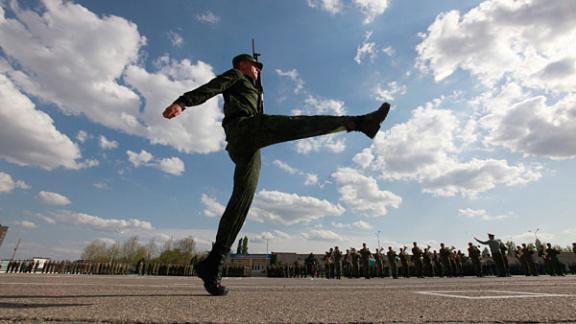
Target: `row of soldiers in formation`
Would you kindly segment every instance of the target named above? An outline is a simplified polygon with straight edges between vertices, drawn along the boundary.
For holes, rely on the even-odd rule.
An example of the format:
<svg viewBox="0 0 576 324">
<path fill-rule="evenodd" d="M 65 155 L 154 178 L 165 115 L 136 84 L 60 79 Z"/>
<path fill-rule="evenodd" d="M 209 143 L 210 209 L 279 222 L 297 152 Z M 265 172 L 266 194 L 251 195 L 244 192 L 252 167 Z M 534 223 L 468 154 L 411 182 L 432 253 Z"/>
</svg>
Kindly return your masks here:
<svg viewBox="0 0 576 324">
<path fill-rule="evenodd" d="M 408 254 L 407 247 L 401 247 L 398 253 L 391 247 L 383 254 L 383 249 L 377 249 L 373 254 L 364 243 L 362 248 L 357 251 L 352 248 L 343 253 L 337 246 L 326 252 L 323 257 L 323 269 L 312 253 L 305 259 L 304 264 L 306 275 L 317 276 L 322 272 L 328 278 L 341 279 L 342 276 L 349 277 L 365 277 L 365 278 L 389 276 L 393 278 L 414 276 L 422 278 L 435 276 L 444 277 L 458 277 L 468 273 L 481 277 L 488 274 L 503 277 L 510 276 L 510 268 L 507 256 L 508 248 L 499 240 L 495 240 L 494 235 L 489 234 L 489 241 L 477 241 L 490 247 L 490 254 L 483 253 L 480 247 L 470 242 L 467 250 L 468 256 L 453 247 L 447 247 L 444 243 L 440 243 L 440 249 L 431 251 L 431 246 L 421 249 L 415 241 L 411 250 L 412 254 Z M 530 245 L 523 244 L 517 247 L 513 254 L 517 257 L 524 275 L 536 275 L 541 272 L 534 259 L 535 253 L 542 258 L 545 272 L 551 275 L 564 275 L 564 265 L 560 263 L 558 257 L 559 251 L 548 243 L 537 251 Z M 290 275 L 305 272 L 298 266 L 289 267 L 284 266 L 283 273 Z"/>
</svg>

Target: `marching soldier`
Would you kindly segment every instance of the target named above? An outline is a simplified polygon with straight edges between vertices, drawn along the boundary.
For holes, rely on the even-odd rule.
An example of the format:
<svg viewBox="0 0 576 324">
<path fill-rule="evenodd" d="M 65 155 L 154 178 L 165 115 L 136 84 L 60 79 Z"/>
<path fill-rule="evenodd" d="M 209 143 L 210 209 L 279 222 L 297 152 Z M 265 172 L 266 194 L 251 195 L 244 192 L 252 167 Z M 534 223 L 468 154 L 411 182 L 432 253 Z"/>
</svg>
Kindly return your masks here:
<svg viewBox="0 0 576 324">
<path fill-rule="evenodd" d="M 363 247 L 359 252 L 361 257 L 362 273 L 362 274 L 365 278 L 366 279 L 370 279 L 371 274 L 370 271 L 370 261 L 371 253 L 369 249 L 368 247 L 367 249 L 366 243 L 363 243 Z"/>
<path fill-rule="evenodd" d="M 405 278 L 409 278 L 410 276 L 410 271 L 408 263 L 408 256 L 406 252 L 407 247 L 402 247 L 404 248 L 400 248 L 399 256 L 401 265 L 401 275 Z"/>
<path fill-rule="evenodd" d="M 224 262 L 247 216 L 257 187 L 261 165 L 260 149 L 279 143 L 343 131 L 360 131 L 370 138 L 374 138 L 388 113 L 390 105 L 386 103 L 372 113 L 360 116 L 281 116 L 263 114 L 262 89 L 259 76 L 263 66 L 253 55 L 241 54 L 233 58 L 232 63 L 233 68 L 215 78 L 206 84 L 182 95 L 166 108 L 162 114 L 167 119 L 175 118 L 184 112 L 187 107 L 200 105 L 218 94 L 224 94 L 224 118 L 222 123 L 226 136 L 228 154 L 235 165 L 232 195 L 220 220 L 215 242 L 208 257 L 199 263 L 197 267 L 198 276 L 203 280 L 205 289 L 212 295 L 219 296 L 226 295 L 228 291 L 221 283 L 221 278 Z"/>
<path fill-rule="evenodd" d="M 336 279 L 341 279 L 342 271 L 342 253 L 339 249 L 338 246 L 336 246 L 333 252 L 334 266 L 334 270 Z"/>
</svg>

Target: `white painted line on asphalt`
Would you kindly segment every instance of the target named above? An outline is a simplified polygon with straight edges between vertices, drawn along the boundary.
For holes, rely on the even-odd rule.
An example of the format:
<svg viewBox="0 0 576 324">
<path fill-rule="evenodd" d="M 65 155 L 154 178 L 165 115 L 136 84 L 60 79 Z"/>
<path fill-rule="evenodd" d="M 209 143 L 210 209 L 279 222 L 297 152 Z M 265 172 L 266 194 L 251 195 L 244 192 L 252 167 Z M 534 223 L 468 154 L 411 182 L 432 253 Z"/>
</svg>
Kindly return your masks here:
<svg viewBox="0 0 576 324">
<path fill-rule="evenodd" d="M 438 296 L 445 297 L 465 299 L 499 299 L 522 298 L 556 297 L 572 297 L 576 295 L 562 294 L 546 293 L 524 292 L 515 291 L 497 290 L 452 290 L 450 291 L 416 291 L 415 293 L 426 295 Z M 490 295 L 478 296 L 470 296 L 465 294 L 467 293 L 487 293 Z"/>
</svg>

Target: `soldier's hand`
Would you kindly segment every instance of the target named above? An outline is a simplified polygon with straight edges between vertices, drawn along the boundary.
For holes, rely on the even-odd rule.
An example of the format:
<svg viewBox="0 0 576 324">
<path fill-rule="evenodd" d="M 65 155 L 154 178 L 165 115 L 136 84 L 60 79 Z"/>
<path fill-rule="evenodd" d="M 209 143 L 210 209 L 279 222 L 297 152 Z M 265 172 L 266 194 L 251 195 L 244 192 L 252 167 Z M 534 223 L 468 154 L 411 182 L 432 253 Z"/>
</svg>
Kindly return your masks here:
<svg viewBox="0 0 576 324">
<path fill-rule="evenodd" d="M 171 119 L 181 114 L 182 112 L 182 107 L 179 105 L 175 103 L 173 103 L 164 110 L 163 114 L 162 114 L 164 118 Z"/>
</svg>

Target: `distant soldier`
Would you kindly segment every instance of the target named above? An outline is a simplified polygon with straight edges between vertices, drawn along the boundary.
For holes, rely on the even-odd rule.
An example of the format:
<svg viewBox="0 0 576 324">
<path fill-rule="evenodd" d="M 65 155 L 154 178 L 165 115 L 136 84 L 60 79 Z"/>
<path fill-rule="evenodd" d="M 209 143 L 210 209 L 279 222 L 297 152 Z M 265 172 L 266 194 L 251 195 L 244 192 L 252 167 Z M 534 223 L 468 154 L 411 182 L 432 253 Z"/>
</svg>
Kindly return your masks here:
<svg viewBox="0 0 576 324">
<path fill-rule="evenodd" d="M 453 275 L 453 270 L 450 263 L 451 256 L 451 252 L 449 248 L 444 245 L 446 244 L 442 243 L 440 245 L 439 255 L 441 266 L 442 272 L 442 276 L 452 277 Z"/>
<path fill-rule="evenodd" d="M 507 275 L 505 271 L 503 257 L 500 250 L 501 240 L 496 240 L 494 234 L 488 233 L 488 241 L 482 241 L 476 238 L 473 239 L 480 243 L 489 246 L 493 261 L 496 267 L 498 277 L 506 277 Z"/>
<path fill-rule="evenodd" d="M 424 249 L 422 257 L 423 265 L 423 275 L 430 277 L 434 277 L 434 271 L 432 263 L 432 254 L 430 251 L 430 246 L 428 246 L 428 247 Z"/>
<path fill-rule="evenodd" d="M 432 260 L 434 268 L 434 272 L 436 276 L 443 277 L 442 267 L 439 255 L 437 251 L 435 250 L 433 250 L 432 256 Z"/>
<path fill-rule="evenodd" d="M 390 276 L 395 279 L 397 279 L 398 278 L 396 261 L 397 255 L 396 251 L 393 250 L 391 246 L 389 246 L 388 249 L 387 254 L 387 258 L 389 266 Z"/>
<path fill-rule="evenodd" d="M 506 276 L 510 276 L 510 272 L 508 258 L 508 249 L 506 245 L 502 242 L 500 240 L 500 251 L 502 255 L 503 261 L 504 271 L 506 275 Z"/>
<path fill-rule="evenodd" d="M 524 243 L 522 243 L 522 254 L 525 259 L 525 261 L 527 265 L 528 270 L 527 275 L 530 276 L 537 276 L 536 268 L 533 256 L 535 252 L 534 251 L 531 245 L 528 245 Z"/>
<path fill-rule="evenodd" d="M 408 263 L 408 256 L 406 252 L 407 247 L 402 247 L 404 248 L 400 248 L 399 256 L 401 265 L 401 275 L 405 278 L 409 278 L 410 276 L 410 271 Z"/>
<path fill-rule="evenodd" d="M 453 252 L 454 263 L 455 265 L 455 270 L 456 276 L 464 277 L 463 276 L 463 262 L 464 254 L 459 250 Z"/>
<path fill-rule="evenodd" d="M 307 269 L 307 274 L 314 278 L 316 271 L 316 262 L 317 264 L 316 258 L 312 252 L 310 252 L 310 254 L 306 257 L 305 261 L 306 271 Z"/>
<path fill-rule="evenodd" d="M 422 256 L 422 250 L 418 247 L 417 242 L 413 242 L 412 254 L 411 258 L 415 268 L 415 274 L 418 278 L 422 278 L 424 277 L 422 273 L 423 273 Z"/>
<path fill-rule="evenodd" d="M 352 257 L 351 253 L 349 249 L 347 249 L 345 255 L 344 253 L 343 261 L 344 259 L 343 270 L 344 274 L 346 277 L 351 278 L 353 269 L 352 268 Z"/>
<path fill-rule="evenodd" d="M 482 277 L 481 265 L 480 258 L 480 250 L 470 242 L 468 244 L 468 253 L 469 257 L 471 260 L 474 273 L 477 277 Z"/>
<path fill-rule="evenodd" d="M 560 251 L 552 247 L 550 243 L 545 244 L 547 247 L 545 251 L 546 251 L 546 256 L 549 261 L 551 269 L 551 270 L 550 274 L 554 276 L 555 275 L 564 276 L 564 275 L 561 264 L 558 258 Z"/>
<path fill-rule="evenodd" d="M 376 249 L 376 252 L 374 253 L 375 267 L 375 271 L 374 276 L 377 277 L 383 277 L 383 256 L 381 252 L 383 250 L 380 248 L 381 249 Z"/>
<path fill-rule="evenodd" d="M 337 245 L 333 251 L 334 267 L 334 274 L 336 278 L 337 279 L 341 279 L 342 271 L 342 253 L 339 249 Z"/>
<path fill-rule="evenodd" d="M 359 261 L 360 257 L 359 253 L 354 248 L 351 249 L 352 265 L 352 276 L 356 278 L 359 278 L 360 276 L 360 272 Z"/>
<path fill-rule="evenodd" d="M 367 249 L 366 243 L 363 243 L 363 247 L 359 252 L 361 257 L 362 273 L 362 274 L 365 278 L 366 279 L 370 279 L 371 274 L 370 271 L 370 261 L 371 253 L 369 249 L 368 247 Z"/>
<path fill-rule="evenodd" d="M 325 270 L 325 277 L 329 279 L 333 278 L 334 274 L 334 263 L 333 252 L 333 248 L 330 248 L 329 251 L 325 252 L 324 260 Z"/>
</svg>

